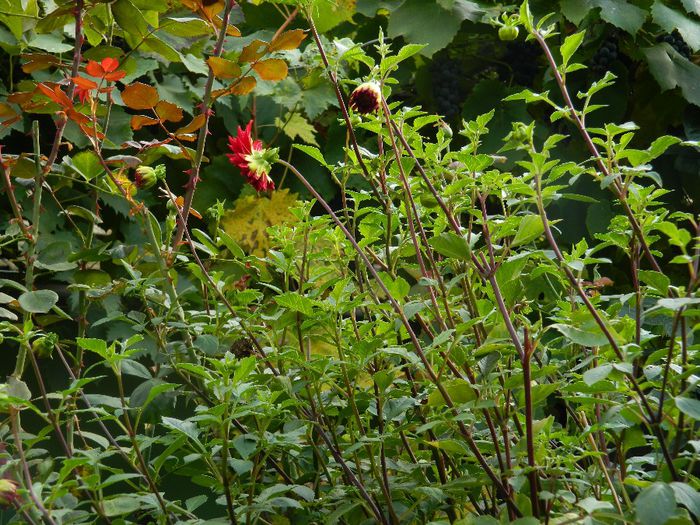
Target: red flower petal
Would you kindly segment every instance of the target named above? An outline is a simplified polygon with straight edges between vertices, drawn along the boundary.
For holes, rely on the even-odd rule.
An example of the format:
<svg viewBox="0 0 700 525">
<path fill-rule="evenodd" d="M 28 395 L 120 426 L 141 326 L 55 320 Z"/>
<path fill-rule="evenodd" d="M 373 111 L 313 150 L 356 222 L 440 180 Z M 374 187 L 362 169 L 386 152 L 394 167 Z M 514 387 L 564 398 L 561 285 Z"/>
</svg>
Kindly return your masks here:
<svg viewBox="0 0 700 525">
<path fill-rule="evenodd" d="M 228 147 L 232 153 L 226 155 L 230 162 L 234 165 L 239 168 L 240 172 L 257 191 L 266 191 L 274 189 L 274 183 L 267 173 L 257 173 L 250 169 L 249 162 L 247 158 L 253 151 L 259 151 L 263 149 L 262 141 L 258 140 L 252 141 L 251 132 L 253 122 L 251 119 L 243 130 L 239 125 L 235 137 L 229 135 L 228 142 Z"/>
</svg>

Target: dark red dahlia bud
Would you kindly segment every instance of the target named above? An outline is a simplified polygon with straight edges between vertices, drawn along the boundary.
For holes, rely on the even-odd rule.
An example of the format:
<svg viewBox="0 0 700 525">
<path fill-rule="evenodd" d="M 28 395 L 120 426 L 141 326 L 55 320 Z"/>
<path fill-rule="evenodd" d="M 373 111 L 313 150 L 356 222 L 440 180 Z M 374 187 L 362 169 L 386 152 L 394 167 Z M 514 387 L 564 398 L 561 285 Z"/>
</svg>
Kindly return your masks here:
<svg viewBox="0 0 700 525">
<path fill-rule="evenodd" d="M 349 106 L 355 111 L 360 114 L 368 114 L 376 111 L 380 108 L 382 93 L 378 83 L 370 81 L 360 85 L 351 93 L 349 101 Z"/>
</svg>

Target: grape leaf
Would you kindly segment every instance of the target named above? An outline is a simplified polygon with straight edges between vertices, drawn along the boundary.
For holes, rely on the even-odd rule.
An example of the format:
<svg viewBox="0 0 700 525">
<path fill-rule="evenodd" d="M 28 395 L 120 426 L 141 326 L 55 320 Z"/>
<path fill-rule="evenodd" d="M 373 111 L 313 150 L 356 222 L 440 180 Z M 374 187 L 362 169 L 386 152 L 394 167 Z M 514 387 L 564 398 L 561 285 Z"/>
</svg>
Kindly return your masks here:
<svg viewBox="0 0 700 525">
<path fill-rule="evenodd" d="M 670 34 L 675 30 L 679 32 L 688 45 L 696 52 L 700 47 L 700 23 L 686 16 L 682 13 L 666 6 L 658 0 L 652 6 L 653 21 Z"/>
<path fill-rule="evenodd" d="M 700 67 L 686 59 L 665 42 L 642 50 L 646 57 L 651 72 L 663 91 L 680 87 L 684 98 L 696 106 L 700 106 Z"/>
</svg>

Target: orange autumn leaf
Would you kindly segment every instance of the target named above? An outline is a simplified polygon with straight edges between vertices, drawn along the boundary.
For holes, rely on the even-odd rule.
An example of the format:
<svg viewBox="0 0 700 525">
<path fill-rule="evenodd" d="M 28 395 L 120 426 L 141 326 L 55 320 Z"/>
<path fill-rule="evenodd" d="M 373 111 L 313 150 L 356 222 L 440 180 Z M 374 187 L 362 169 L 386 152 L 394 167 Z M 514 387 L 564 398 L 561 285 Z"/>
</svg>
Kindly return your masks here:
<svg viewBox="0 0 700 525">
<path fill-rule="evenodd" d="M 122 99 L 125 105 L 130 108 L 140 110 L 153 108 L 159 101 L 159 96 L 157 90 L 153 87 L 140 82 L 136 82 L 125 87 L 121 93 Z"/>
<path fill-rule="evenodd" d="M 259 59 L 263 56 L 268 52 L 268 43 L 258 39 L 254 39 L 251 43 L 244 47 L 239 57 L 239 61 L 244 63 L 253 62 Z"/>
<path fill-rule="evenodd" d="M 236 62 L 219 57 L 211 56 L 207 61 L 216 78 L 223 79 L 231 79 L 239 77 L 241 74 L 241 69 Z"/>
<path fill-rule="evenodd" d="M 263 80 L 276 81 L 286 78 L 288 73 L 288 67 L 285 61 L 280 59 L 273 59 L 275 58 L 265 60 L 255 63 L 252 67 Z"/>
<path fill-rule="evenodd" d="M 77 77 L 73 77 L 72 79 L 76 86 L 84 90 L 89 90 L 97 88 L 97 83 L 91 80 L 79 76 Z"/>
<path fill-rule="evenodd" d="M 172 103 L 167 101 L 161 100 L 156 104 L 155 110 L 159 118 L 164 121 L 178 122 L 183 119 L 183 110 L 176 105 Z"/>
<path fill-rule="evenodd" d="M 205 115 L 199 114 L 193 118 L 191 122 L 185 126 L 182 127 L 175 132 L 178 136 L 192 133 L 200 128 L 204 125 L 205 121 Z"/>
<path fill-rule="evenodd" d="M 36 54 L 22 54 L 21 57 L 28 60 L 22 67 L 23 72 L 29 74 L 35 71 L 46 69 L 54 65 L 60 64 L 60 59 L 53 55 L 38 53 Z"/>
<path fill-rule="evenodd" d="M 235 26 L 228 24 L 226 34 L 229 36 L 236 37 L 240 37 L 241 35 L 241 31 Z"/>
<path fill-rule="evenodd" d="M 249 93 L 256 87 L 257 83 L 256 79 L 251 76 L 247 76 L 242 78 L 231 86 L 228 90 L 230 94 L 240 96 L 245 95 Z"/>
<path fill-rule="evenodd" d="M 72 107 L 72 103 L 70 99 L 65 95 L 58 84 L 53 84 L 53 87 L 47 84 L 43 83 L 39 83 L 36 88 L 44 95 L 56 103 L 64 108 Z"/>
<path fill-rule="evenodd" d="M 287 31 L 282 33 L 273 39 L 269 46 L 270 52 L 297 49 L 306 36 L 304 30 L 298 29 Z"/>
<path fill-rule="evenodd" d="M 184 199 L 182 196 L 178 196 L 175 200 L 175 203 L 179 210 L 182 211 L 184 204 Z M 202 219 L 202 215 L 196 210 L 194 208 L 190 207 L 189 214 L 199 219 Z"/>
<path fill-rule="evenodd" d="M 133 130 L 138 130 L 145 126 L 150 126 L 158 124 L 159 120 L 154 118 L 142 115 L 136 115 L 132 116 L 130 124 Z"/>
</svg>

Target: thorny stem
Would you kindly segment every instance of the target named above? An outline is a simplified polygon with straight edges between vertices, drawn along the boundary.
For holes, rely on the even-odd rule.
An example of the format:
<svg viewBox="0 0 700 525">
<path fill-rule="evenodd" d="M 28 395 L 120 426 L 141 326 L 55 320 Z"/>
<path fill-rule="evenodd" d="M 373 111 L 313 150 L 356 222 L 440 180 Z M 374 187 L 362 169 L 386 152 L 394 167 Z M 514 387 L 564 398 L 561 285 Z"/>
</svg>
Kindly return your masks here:
<svg viewBox="0 0 700 525">
<path fill-rule="evenodd" d="M 201 103 L 201 113 L 204 117 L 204 123 L 199 130 L 195 156 L 191 165 L 189 178 L 184 196 L 182 219 L 178 221 L 176 232 L 173 239 L 172 249 L 176 252 L 183 237 L 183 232 L 187 227 L 187 221 L 198 181 L 207 138 L 209 131 L 209 122 L 212 112 L 210 107 L 212 90 L 215 77 L 214 71 L 210 66 Z M 223 46 L 227 32 L 230 14 L 235 3 L 234 0 L 226 0 L 221 26 L 212 56 L 218 57 L 222 54 Z"/>
<path fill-rule="evenodd" d="M 44 175 L 41 164 L 40 152 L 39 121 L 33 121 L 32 128 L 32 132 L 35 161 L 35 174 L 34 183 L 31 234 L 27 241 L 25 281 L 25 287 L 27 291 L 32 291 L 34 284 L 34 266 L 36 259 L 36 252 L 39 234 L 41 211 L 41 204 Z M 17 378 L 21 378 L 25 367 L 27 353 L 31 351 L 28 340 L 24 340 L 20 345 L 14 371 L 12 375 Z M 31 314 L 27 312 L 24 315 L 25 326 L 31 318 Z"/>
<path fill-rule="evenodd" d="M 74 9 L 75 25 L 75 30 L 74 35 L 75 43 L 72 67 L 71 72 L 71 77 L 69 80 L 69 92 L 68 97 L 72 100 L 75 93 L 75 85 L 73 78 L 78 76 L 80 64 L 82 60 L 83 26 L 82 12 L 84 7 L 84 0 L 76 0 Z M 44 169 L 45 173 L 49 173 L 58 156 L 63 136 L 68 120 L 64 114 L 57 125 L 56 132 L 52 146 Z"/>
</svg>

